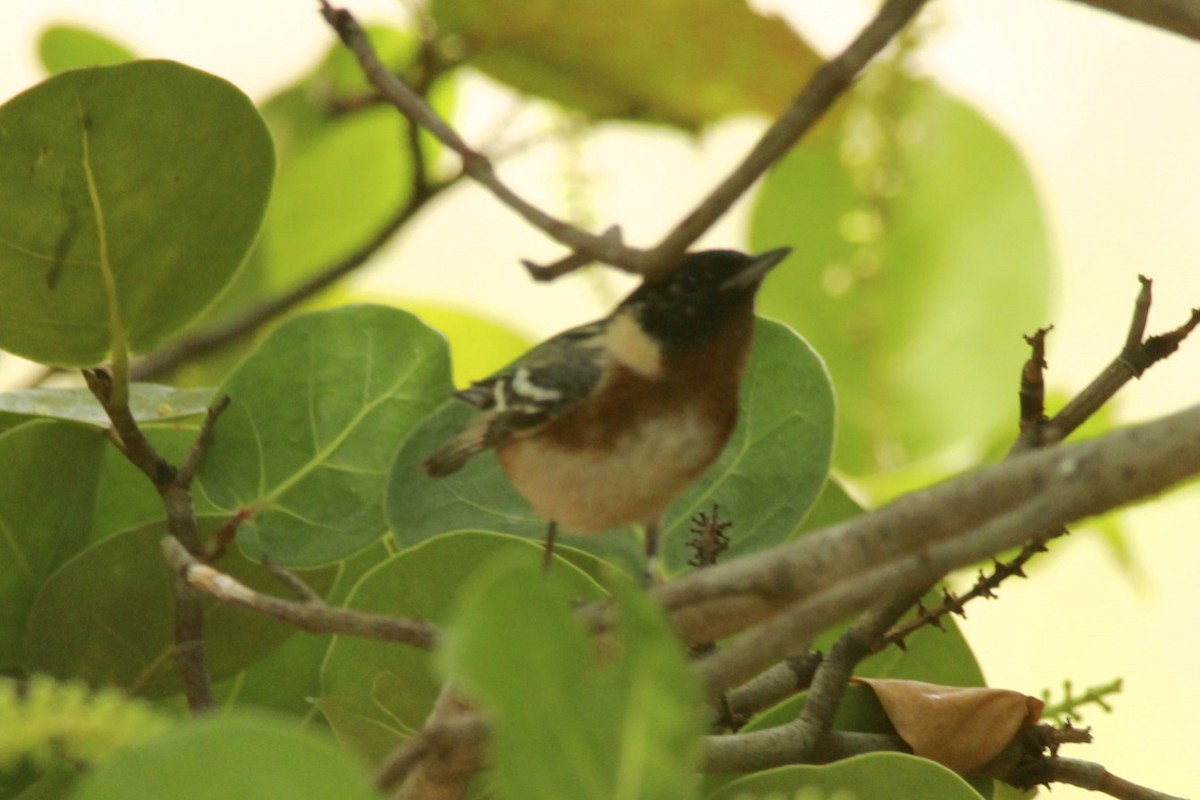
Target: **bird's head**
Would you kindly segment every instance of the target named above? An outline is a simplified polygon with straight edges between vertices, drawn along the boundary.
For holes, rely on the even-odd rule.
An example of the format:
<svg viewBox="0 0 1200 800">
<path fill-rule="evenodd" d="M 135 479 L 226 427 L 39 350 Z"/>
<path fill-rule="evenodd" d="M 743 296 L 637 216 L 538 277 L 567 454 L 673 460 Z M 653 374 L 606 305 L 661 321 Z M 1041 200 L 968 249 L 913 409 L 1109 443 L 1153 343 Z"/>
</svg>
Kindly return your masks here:
<svg viewBox="0 0 1200 800">
<path fill-rule="evenodd" d="M 754 256 L 731 250 L 699 251 L 685 255 L 678 266 L 662 277 L 645 283 L 632 293 L 619 307 L 617 313 L 632 313 L 646 332 L 660 342 L 666 351 L 685 349 L 689 344 L 700 341 L 718 330 L 734 314 L 748 314 L 752 311 L 754 297 L 768 271 L 781 262 L 790 252 L 790 248 L 780 248 Z"/>
</svg>

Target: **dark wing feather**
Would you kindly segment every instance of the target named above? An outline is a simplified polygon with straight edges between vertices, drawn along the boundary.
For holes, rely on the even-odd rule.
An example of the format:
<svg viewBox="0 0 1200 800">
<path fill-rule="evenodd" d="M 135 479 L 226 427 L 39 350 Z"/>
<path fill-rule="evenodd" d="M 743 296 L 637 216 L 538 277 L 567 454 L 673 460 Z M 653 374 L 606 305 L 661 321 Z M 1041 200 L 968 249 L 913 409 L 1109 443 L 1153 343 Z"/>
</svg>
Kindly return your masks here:
<svg viewBox="0 0 1200 800">
<path fill-rule="evenodd" d="M 457 393 L 455 397 L 479 409 L 482 413 L 469 422 L 464 429 L 425 462 L 426 471 L 435 478 L 457 471 L 473 455 L 501 444 L 512 436 L 529 432 L 551 420 L 591 393 L 599 383 L 604 369 L 602 354 L 605 320 L 570 329 L 542 343 L 505 368 Z"/>
</svg>

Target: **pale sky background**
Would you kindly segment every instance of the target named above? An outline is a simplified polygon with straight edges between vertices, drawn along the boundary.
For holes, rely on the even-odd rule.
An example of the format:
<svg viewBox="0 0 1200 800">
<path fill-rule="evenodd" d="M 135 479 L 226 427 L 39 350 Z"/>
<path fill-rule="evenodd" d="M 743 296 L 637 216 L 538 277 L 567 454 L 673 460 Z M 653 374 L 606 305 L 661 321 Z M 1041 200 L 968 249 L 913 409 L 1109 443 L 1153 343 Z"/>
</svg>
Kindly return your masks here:
<svg viewBox="0 0 1200 800">
<path fill-rule="evenodd" d="M 1140 272 L 1156 279 L 1151 333 L 1177 326 L 1200 298 L 1200 45 L 1062 0 L 945 0 L 932 6 L 944 23 L 924 55 L 930 73 L 974 103 L 1013 138 L 1030 164 L 1047 208 L 1061 269 L 1049 354 L 1051 386 L 1065 391 L 1082 385 L 1115 354 L 1123 338 Z M 1078 689 L 1125 677 L 1125 692 L 1111 700 L 1115 715 L 1090 710 L 1095 745 L 1066 747 L 1062 754 L 1101 762 L 1118 775 L 1175 795 L 1200 798 L 1200 772 L 1192 756 L 1200 697 L 1194 678 L 1200 653 L 1200 489 L 1195 486 L 1125 514 L 1132 547 L 1149 580 L 1140 585 L 1117 568 L 1098 540 L 1080 532 L 1034 570 L 1033 580 L 1004 585 L 1000 600 L 970 606 L 964 627 L 991 684 L 1036 694 L 1069 678 Z M 95 26 L 145 55 L 172 58 L 223 76 L 260 100 L 306 69 L 331 40 L 310 0 L 3 0 L 0 33 L 0 99 L 39 81 L 34 45 L 39 28 L 53 20 Z M 472 187 L 444 199 L 361 280 L 371 286 L 455 302 L 493 314 L 539 337 L 588 318 L 605 307 L 592 280 L 580 277 L 548 287 L 532 285 L 517 264 L 519 258 L 552 259 L 559 250 Z M 608 126 L 585 150 L 583 168 L 598 189 L 592 207 L 598 225 L 620 222 L 633 243 L 652 242 L 745 151 L 760 125 L 744 119 L 717 126 L 697 139 L 630 126 Z M 1128 421 L 1148 419 L 1200 401 L 1199 338 L 1122 392 L 1119 416 Z M 774 0 L 760 4 L 790 14 L 813 41 L 826 51 L 845 42 L 872 6 L 863 2 Z M 513 163 L 505 175 L 537 203 L 561 201 L 562 154 L 550 153 Z M 462 97 L 467 135 L 501 105 L 479 81 Z M 739 246 L 744 208 L 736 210 L 702 241 L 705 245 Z M 361 18 L 396 19 L 404 4 L 385 0 L 344 0 Z M 1058 785 L 1050 797 L 1067 800 L 1098 795 Z"/>
</svg>

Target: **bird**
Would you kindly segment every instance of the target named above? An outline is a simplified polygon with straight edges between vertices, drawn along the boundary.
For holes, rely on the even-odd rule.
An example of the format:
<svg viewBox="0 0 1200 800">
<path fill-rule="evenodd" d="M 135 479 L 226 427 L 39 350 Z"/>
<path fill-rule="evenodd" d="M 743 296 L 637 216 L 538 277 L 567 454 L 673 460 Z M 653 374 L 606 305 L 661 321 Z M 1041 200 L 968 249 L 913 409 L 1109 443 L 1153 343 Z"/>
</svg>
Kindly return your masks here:
<svg viewBox="0 0 1200 800">
<path fill-rule="evenodd" d="M 547 524 L 543 564 L 549 568 L 559 527 L 585 535 L 633 524 L 643 527 L 647 581 L 656 575 L 659 525 L 672 502 L 718 458 L 736 425 L 739 409 L 739 387 L 752 345 L 755 297 L 767 273 L 791 252 L 786 247 L 754 255 L 726 249 L 690 252 L 661 277 L 645 280 L 606 317 L 556 334 L 492 375 L 453 395 L 479 411 L 462 429 L 422 464 L 427 474 L 436 479 L 458 472 L 471 457 L 492 449 L 510 482 Z"/>
</svg>

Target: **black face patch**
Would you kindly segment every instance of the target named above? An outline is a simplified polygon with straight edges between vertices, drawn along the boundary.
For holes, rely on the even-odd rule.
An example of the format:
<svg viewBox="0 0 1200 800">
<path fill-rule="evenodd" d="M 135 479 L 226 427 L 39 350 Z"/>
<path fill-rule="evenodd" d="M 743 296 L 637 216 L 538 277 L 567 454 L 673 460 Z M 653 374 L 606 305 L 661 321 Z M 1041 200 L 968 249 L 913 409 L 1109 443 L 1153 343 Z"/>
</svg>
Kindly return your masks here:
<svg viewBox="0 0 1200 800">
<path fill-rule="evenodd" d="M 752 263 L 754 258 L 735 251 L 719 250 L 689 254 L 675 270 L 660 280 L 644 284 L 621 305 L 633 309 L 645 330 L 660 341 L 668 355 L 685 349 L 690 342 L 701 341 L 718 329 L 734 313 L 751 303 L 758 288 L 758 281 L 753 281 L 749 285 L 732 288 L 726 285 Z"/>
</svg>

